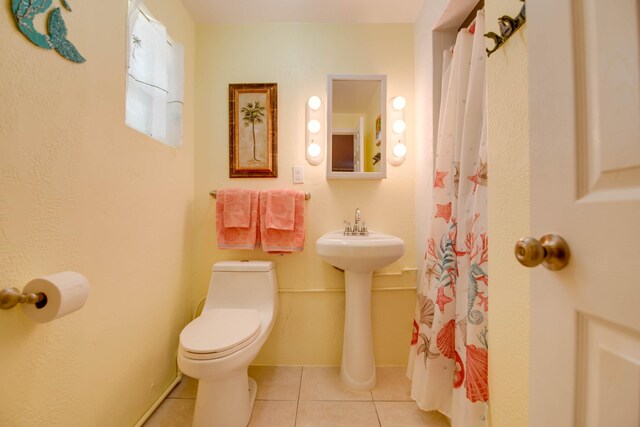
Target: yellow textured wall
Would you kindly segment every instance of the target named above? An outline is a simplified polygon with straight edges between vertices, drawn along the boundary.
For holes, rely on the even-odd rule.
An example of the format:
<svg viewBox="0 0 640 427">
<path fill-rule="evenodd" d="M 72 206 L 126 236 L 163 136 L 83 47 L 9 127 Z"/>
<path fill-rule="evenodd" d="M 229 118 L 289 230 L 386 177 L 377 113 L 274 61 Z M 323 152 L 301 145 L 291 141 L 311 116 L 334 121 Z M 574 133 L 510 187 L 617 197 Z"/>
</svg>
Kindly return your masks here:
<svg viewBox="0 0 640 427">
<path fill-rule="evenodd" d="M 0 10 L 0 228 L 0 287 L 13 286 L 21 288 L 32 278 L 63 270 L 75 270 L 87 276 L 92 290 L 84 309 L 47 324 L 35 324 L 18 308 L 0 312 L 0 424 L 4 426 L 133 426 L 176 376 L 175 355 L 180 327 L 190 316 L 193 231 L 195 26 L 178 0 L 146 0 L 154 15 L 165 22 L 173 38 L 185 45 L 186 69 L 184 147 L 176 150 L 125 127 L 125 62 L 127 1 L 72 2 L 73 13 L 63 12 L 70 38 L 88 62 L 74 65 L 54 52 L 35 47 L 17 30 L 7 1 Z"/>
<path fill-rule="evenodd" d="M 518 238 L 529 235 L 529 145 L 526 25 L 516 33 L 497 51 L 487 60 L 489 173 L 489 197 L 490 275 L 491 279 L 489 328 L 490 334 L 489 373 L 491 426 L 498 427 L 526 426 L 528 414 L 529 336 L 529 272 L 516 261 L 513 254 L 513 247 Z M 486 0 L 486 11 L 487 31 L 497 32 L 497 18 L 506 14 L 516 16 L 523 3 L 515 0 Z M 492 48 L 494 43 L 489 42 L 488 46 Z"/>
<path fill-rule="evenodd" d="M 398 274 L 402 268 L 414 267 L 414 225 L 413 162 L 407 161 L 400 167 L 387 166 L 388 178 L 384 180 L 325 180 L 326 163 L 311 167 L 305 160 L 305 103 L 311 95 L 319 95 L 325 102 L 327 74 L 387 74 L 387 98 L 403 93 L 408 99 L 407 118 L 408 130 L 413 127 L 413 25 L 341 25 L 269 24 L 265 25 L 222 25 L 197 27 L 197 72 L 196 187 L 195 200 L 197 229 L 195 287 L 198 297 L 205 295 L 213 262 L 225 259 L 269 259 L 275 261 L 279 280 L 281 309 L 274 329 L 257 360 L 257 364 L 300 364 L 339 365 L 341 355 L 344 312 L 343 275 L 321 260 L 315 250 L 315 240 L 326 232 L 342 228 L 343 219 L 353 220 L 354 209 L 358 206 L 371 229 L 397 235 L 407 242 L 407 254 L 383 271 Z M 215 202 L 208 194 L 210 190 L 234 186 L 257 189 L 294 188 L 310 192 L 312 197 L 306 204 L 306 241 L 304 252 L 283 256 L 268 255 L 260 251 L 230 251 L 216 249 Z M 279 175 L 278 179 L 228 179 L 228 83 L 278 83 L 278 159 Z M 395 291 L 374 291 L 373 296 L 374 337 L 377 364 L 406 365 L 416 291 Z M 374 286 L 397 287 L 412 285 L 411 274 L 374 277 Z M 303 185 L 292 185 L 292 165 L 304 165 L 305 181 Z M 413 135 L 408 131 L 407 140 L 410 157 L 413 151 Z"/>
</svg>

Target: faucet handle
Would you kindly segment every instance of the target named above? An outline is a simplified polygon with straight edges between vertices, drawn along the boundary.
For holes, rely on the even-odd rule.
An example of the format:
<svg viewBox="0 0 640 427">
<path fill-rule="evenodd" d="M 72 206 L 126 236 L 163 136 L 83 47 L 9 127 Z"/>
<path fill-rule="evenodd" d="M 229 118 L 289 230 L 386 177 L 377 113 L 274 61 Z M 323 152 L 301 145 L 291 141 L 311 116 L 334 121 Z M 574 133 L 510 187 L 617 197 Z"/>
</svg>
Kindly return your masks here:
<svg viewBox="0 0 640 427">
<path fill-rule="evenodd" d="M 345 225 L 344 232 L 343 234 L 346 235 L 350 235 L 352 231 L 351 225 L 349 221 L 345 220 L 343 221 Z"/>
<path fill-rule="evenodd" d="M 361 234 L 366 235 L 368 235 L 368 231 L 366 221 L 363 221 L 361 228 Z"/>
</svg>

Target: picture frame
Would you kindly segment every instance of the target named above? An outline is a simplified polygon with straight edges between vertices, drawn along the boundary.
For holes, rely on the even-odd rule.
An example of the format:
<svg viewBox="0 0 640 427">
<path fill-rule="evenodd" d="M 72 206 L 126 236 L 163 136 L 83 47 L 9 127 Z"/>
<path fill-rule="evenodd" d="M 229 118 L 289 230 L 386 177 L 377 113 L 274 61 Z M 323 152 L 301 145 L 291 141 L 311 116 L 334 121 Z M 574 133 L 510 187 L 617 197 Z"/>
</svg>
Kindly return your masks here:
<svg viewBox="0 0 640 427">
<path fill-rule="evenodd" d="M 241 83 L 239 84 L 229 84 L 229 178 L 277 178 L 277 83 Z"/>
</svg>

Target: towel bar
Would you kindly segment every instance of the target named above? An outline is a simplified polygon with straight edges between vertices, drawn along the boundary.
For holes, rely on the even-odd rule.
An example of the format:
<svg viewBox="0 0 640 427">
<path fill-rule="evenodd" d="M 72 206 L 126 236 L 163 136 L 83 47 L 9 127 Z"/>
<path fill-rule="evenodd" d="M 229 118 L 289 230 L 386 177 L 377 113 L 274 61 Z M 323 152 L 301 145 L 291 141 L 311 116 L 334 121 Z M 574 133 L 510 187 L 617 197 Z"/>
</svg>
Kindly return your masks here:
<svg viewBox="0 0 640 427">
<path fill-rule="evenodd" d="M 217 196 L 217 190 L 213 190 L 209 193 L 211 197 L 216 198 Z M 311 198 L 311 194 L 307 192 L 305 192 L 305 200 L 309 200 Z"/>
</svg>

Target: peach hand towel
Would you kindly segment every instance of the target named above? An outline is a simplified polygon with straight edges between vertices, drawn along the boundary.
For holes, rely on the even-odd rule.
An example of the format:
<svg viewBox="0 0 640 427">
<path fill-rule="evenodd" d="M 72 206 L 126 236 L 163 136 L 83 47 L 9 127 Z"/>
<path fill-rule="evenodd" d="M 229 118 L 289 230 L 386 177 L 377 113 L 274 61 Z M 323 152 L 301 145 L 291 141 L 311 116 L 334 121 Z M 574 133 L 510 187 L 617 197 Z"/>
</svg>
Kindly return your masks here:
<svg viewBox="0 0 640 427">
<path fill-rule="evenodd" d="M 218 247 L 222 249 L 257 249 L 260 245 L 259 222 L 259 210 L 258 206 L 259 200 L 259 192 L 252 190 L 243 190 L 249 192 L 250 198 L 249 211 L 246 213 L 249 218 L 249 227 L 225 227 L 225 190 L 218 191 L 216 206 L 216 226 Z"/>
<path fill-rule="evenodd" d="M 252 190 L 236 189 L 226 189 L 219 192 L 217 199 L 222 202 L 224 206 L 223 217 L 223 224 L 225 228 L 235 227 L 240 228 L 247 228 L 250 226 L 251 214 L 251 200 Z"/>
<path fill-rule="evenodd" d="M 265 225 L 267 229 L 284 230 L 294 231 L 295 218 L 295 202 L 298 191 L 292 190 L 272 190 L 267 192 L 266 203 L 266 210 L 264 219 L 266 224 Z"/>
<path fill-rule="evenodd" d="M 298 252 L 303 250 L 305 237 L 305 219 L 304 215 L 305 205 L 304 192 L 300 191 L 295 191 L 295 205 L 294 224 L 292 230 L 283 230 L 268 228 L 264 219 L 267 214 L 267 201 L 269 191 L 262 191 L 260 194 L 260 238 L 263 251 L 270 253 L 285 253 Z"/>
</svg>

